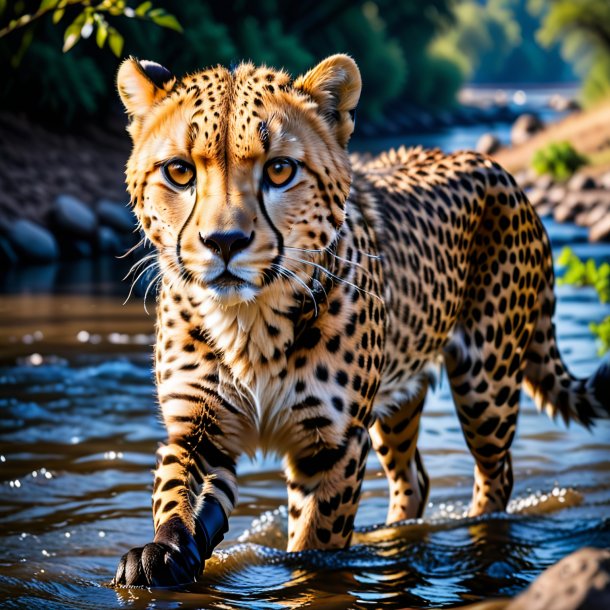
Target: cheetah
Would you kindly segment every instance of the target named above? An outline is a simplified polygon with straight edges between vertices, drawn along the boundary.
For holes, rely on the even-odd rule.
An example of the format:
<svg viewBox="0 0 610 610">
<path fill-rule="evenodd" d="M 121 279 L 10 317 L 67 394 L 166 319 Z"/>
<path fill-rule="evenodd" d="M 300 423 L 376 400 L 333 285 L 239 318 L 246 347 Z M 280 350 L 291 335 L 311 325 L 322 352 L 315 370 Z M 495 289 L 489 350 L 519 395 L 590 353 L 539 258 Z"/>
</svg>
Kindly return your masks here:
<svg viewBox="0 0 610 610">
<path fill-rule="evenodd" d="M 117 586 L 178 586 L 195 580 L 224 534 L 238 497 L 236 462 L 242 454 L 253 456 L 258 447 L 284 457 L 289 509 L 288 550 L 345 548 L 350 543 L 369 449 L 376 449 L 391 488 L 387 523 L 422 516 L 430 485 L 417 444 L 420 418 L 435 366 L 445 366 L 463 434 L 475 462 L 471 516 L 505 510 L 513 483 L 510 449 L 515 433 L 522 385 L 531 393 L 540 409 L 587 426 L 610 415 L 610 367 L 605 363 L 588 379 L 575 379 L 560 359 L 552 317 L 555 307 L 553 266 L 549 241 L 539 218 L 513 178 L 490 159 L 478 153 L 399 148 L 369 159 L 350 157 L 347 150 L 361 89 L 360 71 L 349 55 L 331 56 L 294 81 L 286 72 L 244 62 L 230 70 L 219 66 L 179 78 L 157 63 L 127 58 L 118 70 L 118 91 L 128 114 L 133 149 L 127 165 L 127 186 L 141 228 L 157 251 L 161 274 L 158 298 L 155 357 L 156 386 L 168 440 L 159 450 L 153 490 L 154 541 L 123 555 L 113 582 Z"/>
</svg>

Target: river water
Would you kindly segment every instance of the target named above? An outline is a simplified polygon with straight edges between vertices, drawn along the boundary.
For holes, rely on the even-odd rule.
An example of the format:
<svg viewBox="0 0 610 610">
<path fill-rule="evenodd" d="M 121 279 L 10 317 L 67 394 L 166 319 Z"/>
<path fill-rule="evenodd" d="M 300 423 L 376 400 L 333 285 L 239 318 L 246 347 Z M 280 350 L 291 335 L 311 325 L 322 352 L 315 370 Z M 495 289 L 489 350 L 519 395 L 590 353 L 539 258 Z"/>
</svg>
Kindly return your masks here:
<svg viewBox="0 0 610 610">
<path fill-rule="evenodd" d="M 286 495 L 279 457 L 269 456 L 239 462 L 240 499 L 225 540 L 207 564 L 202 580 L 183 591 L 114 590 L 108 586 L 121 554 L 152 539 L 150 501 L 155 450 L 164 433 L 157 416 L 151 365 L 154 302 L 149 297 L 147 315 L 140 296 L 123 305 L 129 285 L 115 281 L 125 269 L 125 261 L 81 262 L 70 265 L 2 274 L 0 302 L 0 606 L 10 608 L 406 608 L 455 607 L 490 598 L 515 596 L 545 568 L 582 546 L 610 547 L 610 421 L 600 422 L 593 431 L 548 420 L 524 397 L 514 449 L 515 489 L 508 513 L 472 520 L 464 517 L 471 491 L 473 461 L 466 449 L 445 379 L 428 399 L 422 422 L 420 446 L 431 480 L 431 498 L 423 520 L 384 527 L 388 488 L 375 455 L 370 454 L 353 547 L 341 552 L 286 553 Z M 591 375 L 600 360 L 588 324 L 610 314 L 610 305 L 600 305 L 592 289 L 560 287 L 556 320 L 561 352 L 575 375 Z M 546 222 L 556 251 L 569 244 L 581 255 L 610 261 L 610 245 L 589 245 L 582 230 Z"/>
</svg>

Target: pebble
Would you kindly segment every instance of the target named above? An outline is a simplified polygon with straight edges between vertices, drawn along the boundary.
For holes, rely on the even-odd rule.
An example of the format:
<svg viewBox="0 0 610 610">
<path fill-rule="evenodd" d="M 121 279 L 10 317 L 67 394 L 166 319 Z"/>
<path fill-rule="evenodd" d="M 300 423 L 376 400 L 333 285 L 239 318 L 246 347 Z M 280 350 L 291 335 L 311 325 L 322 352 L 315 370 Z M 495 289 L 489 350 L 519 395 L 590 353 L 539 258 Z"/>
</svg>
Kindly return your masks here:
<svg viewBox="0 0 610 610">
<path fill-rule="evenodd" d="M 524 113 L 517 118 L 511 129 L 511 144 L 514 146 L 524 143 L 537 133 L 544 129 L 544 123 L 538 116 L 528 113 Z"/>
<path fill-rule="evenodd" d="M 15 252 L 23 259 L 30 262 L 50 262 L 58 259 L 59 255 L 59 248 L 56 239 L 50 231 L 43 227 L 27 219 L 20 219 L 12 223 L 6 235 Z"/>
<path fill-rule="evenodd" d="M 476 151 L 485 154 L 491 155 L 498 151 L 501 147 L 501 143 L 498 137 L 491 133 L 484 133 L 478 140 L 476 146 Z"/>
<path fill-rule="evenodd" d="M 570 178 L 567 184 L 568 191 L 580 192 L 585 190 L 589 190 L 596 189 L 598 186 L 594 178 L 581 173 L 577 173 Z"/>
<path fill-rule="evenodd" d="M 606 208 L 606 214 L 597 222 L 592 226 L 591 225 L 589 236 L 590 241 L 605 241 L 610 240 L 610 209 Z"/>
<path fill-rule="evenodd" d="M 137 223 L 134 214 L 126 205 L 106 199 L 102 199 L 98 203 L 96 207 L 97 216 L 101 224 L 105 225 L 121 233 L 132 233 Z"/>
<path fill-rule="evenodd" d="M 76 198 L 70 195 L 59 195 L 55 200 L 52 212 L 52 219 L 58 230 L 58 231 L 82 237 L 91 237 L 95 232 L 97 225 L 97 220 L 95 214 L 84 204 Z"/>
</svg>

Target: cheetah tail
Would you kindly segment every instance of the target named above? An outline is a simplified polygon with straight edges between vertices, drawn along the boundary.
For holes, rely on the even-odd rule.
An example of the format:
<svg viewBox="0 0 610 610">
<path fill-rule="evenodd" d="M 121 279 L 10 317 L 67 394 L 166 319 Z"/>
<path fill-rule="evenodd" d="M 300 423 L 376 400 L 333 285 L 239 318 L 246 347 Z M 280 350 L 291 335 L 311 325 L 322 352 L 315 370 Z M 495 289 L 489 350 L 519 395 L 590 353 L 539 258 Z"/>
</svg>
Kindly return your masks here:
<svg viewBox="0 0 610 610">
<path fill-rule="evenodd" d="M 597 419 L 610 419 L 610 357 L 606 358 L 591 377 L 582 379 L 574 377 L 565 366 L 557 349 L 554 333 L 554 328 L 551 324 L 552 336 L 544 351 L 533 342 L 526 355 L 525 380 L 524 385 L 540 411 L 545 410 L 550 417 L 554 418 L 559 414 L 565 422 L 575 421 L 590 429 Z"/>
</svg>

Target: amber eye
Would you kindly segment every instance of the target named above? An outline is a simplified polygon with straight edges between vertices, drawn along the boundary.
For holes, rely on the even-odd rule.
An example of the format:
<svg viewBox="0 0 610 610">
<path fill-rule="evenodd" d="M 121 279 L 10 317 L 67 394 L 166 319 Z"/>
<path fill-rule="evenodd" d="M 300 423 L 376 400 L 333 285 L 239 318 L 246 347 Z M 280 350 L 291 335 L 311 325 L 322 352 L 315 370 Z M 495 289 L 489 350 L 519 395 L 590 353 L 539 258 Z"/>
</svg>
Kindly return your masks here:
<svg viewBox="0 0 610 610">
<path fill-rule="evenodd" d="M 169 183 L 176 187 L 183 188 L 190 186 L 194 180 L 195 176 L 195 171 L 193 166 L 184 161 L 176 159 L 174 159 L 165 163 L 162 167 L 162 171 L 164 176 Z"/>
<path fill-rule="evenodd" d="M 287 185 L 295 176 L 298 164 L 295 160 L 288 158 L 277 158 L 268 161 L 264 167 L 264 178 L 267 184 L 272 187 L 281 187 Z"/>
</svg>

